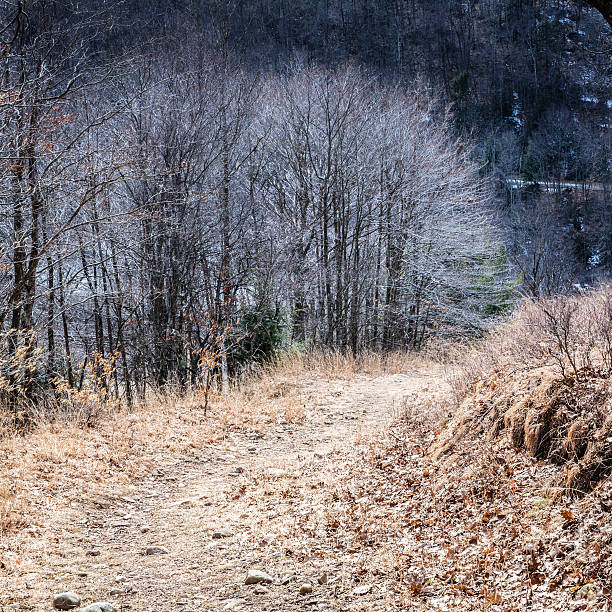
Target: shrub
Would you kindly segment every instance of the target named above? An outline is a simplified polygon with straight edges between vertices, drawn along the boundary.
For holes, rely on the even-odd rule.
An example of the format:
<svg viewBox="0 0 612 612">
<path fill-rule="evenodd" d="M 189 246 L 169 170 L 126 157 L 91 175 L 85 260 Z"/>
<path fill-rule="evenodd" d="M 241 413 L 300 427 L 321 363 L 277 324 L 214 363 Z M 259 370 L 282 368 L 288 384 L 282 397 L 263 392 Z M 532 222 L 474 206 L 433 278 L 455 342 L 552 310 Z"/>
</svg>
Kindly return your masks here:
<svg viewBox="0 0 612 612">
<path fill-rule="evenodd" d="M 254 362 L 261 363 L 270 360 L 281 346 L 284 338 L 284 320 L 280 309 L 267 306 L 243 309 L 240 315 L 240 322 L 234 340 L 231 344 L 233 347 L 228 358 L 229 369 L 234 372 L 244 366 Z"/>
</svg>

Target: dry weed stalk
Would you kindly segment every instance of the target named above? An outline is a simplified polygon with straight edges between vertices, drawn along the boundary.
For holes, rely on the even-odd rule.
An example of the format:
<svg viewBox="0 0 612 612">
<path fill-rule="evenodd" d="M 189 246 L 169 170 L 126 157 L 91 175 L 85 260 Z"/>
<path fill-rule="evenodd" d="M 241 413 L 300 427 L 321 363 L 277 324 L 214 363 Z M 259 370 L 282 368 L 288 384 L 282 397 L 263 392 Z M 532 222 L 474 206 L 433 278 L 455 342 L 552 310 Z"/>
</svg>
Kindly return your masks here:
<svg viewBox="0 0 612 612">
<path fill-rule="evenodd" d="M 118 409 L 120 405 L 120 400 L 112 395 L 110 388 L 110 383 L 115 371 L 115 365 L 120 353 L 117 351 L 107 358 L 96 351 L 90 360 L 83 367 L 83 384 L 78 388 L 71 386 L 63 376 L 57 376 L 51 379 L 54 389 L 54 398 L 56 410 L 44 412 L 38 411 L 38 422 L 44 421 L 50 418 L 55 419 L 60 415 L 67 421 L 89 427 L 93 426 L 103 414 Z"/>
</svg>

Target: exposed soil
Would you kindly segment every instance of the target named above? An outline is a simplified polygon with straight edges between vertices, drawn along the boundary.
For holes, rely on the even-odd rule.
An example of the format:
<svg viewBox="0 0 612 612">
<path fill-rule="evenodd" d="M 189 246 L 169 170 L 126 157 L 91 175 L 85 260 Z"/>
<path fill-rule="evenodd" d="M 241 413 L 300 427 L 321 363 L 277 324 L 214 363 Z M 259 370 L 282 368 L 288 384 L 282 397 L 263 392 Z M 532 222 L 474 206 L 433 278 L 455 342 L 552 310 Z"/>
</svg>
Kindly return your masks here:
<svg viewBox="0 0 612 612">
<path fill-rule="evenodd" d="M 52 594 L 67 590 L 77 592 L 85 603 L 104 600 L 124 610 L 198 610 L 245 609 L 268 610 L 310 609 L 381 610 L 395 607 L 395 594 L 387 592 L 384 584 L 368 581 L 363 568 L 368 549 L 355 544 L 353 532 L 342 534 L 346 516 L 370 501 L 357 499 L 347 506 L 344 492 L 354 486 L 358 498 L 359 476 L 368 448 L 398 411 L 405 397 L 428 385 L 432 375 L 424 373 L 409 376 L 400 374 L 373 377 L 359 376 L 352 380 L 306 380 L 299 383 L 305 417 L 302 423 L 279 423 L 249 434 L 237 427 L 222 441 L 186 458 L 173 456 L 153 467 L 146 477 L 122 485 L 114 484 L 66 503 L 60 496 L 52 519 L 30 533 L 40 544 L 36 553 L 21 562 L 6 551 L 0 586 L 0 609 L 16 604 L 23 610 L 50 610 Z M 278 580 L 264 589 L 244 584 L 248 569 L 263 569 Z M 168 554 L 144 555 L 146 547 L 156 545 L 168 548 Z M 309 581 L 314 587 L 312 594 L 299 595 L 300 585 Z M 228 529 L 234 535 L 213 539 L 214 531 Z M 326 584 L 318 584 L 324 573 L 328 576 Z"/>
</svg>

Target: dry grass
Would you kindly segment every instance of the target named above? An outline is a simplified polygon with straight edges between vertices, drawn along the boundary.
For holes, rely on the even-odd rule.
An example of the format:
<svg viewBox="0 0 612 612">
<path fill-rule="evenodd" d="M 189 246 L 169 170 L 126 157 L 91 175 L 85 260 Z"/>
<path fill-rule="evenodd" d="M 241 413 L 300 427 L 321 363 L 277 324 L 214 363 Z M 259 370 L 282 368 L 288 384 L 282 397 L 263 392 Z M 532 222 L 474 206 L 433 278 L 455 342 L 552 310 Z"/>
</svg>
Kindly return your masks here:
<svg viewBox="0 0 612 612">
<path fill-rule="evenodd" d="M 161 459 L 197 453 L 208 445 L 222 443 L 233 431 L 262 432 L 268 427 L 280 423 L 299 423 L 303 421 L 308 381 L 317 378 L 351 378 L 357 373 L 371 375 L 411 371 L 415 360 L 403 354 L 380 356 L 372 353 L 356 357 L 321 351 L 304 354 L 294 354 L 275 364 L 259 368 L 222 395 L 213 396 L 206 417 L 200 407 L 197 392 L 180 394 L 169 387 L 130 410 L 120 406 L 102 406 L 93 425 L 88 427 L 78 411 L 58 411 L 53 418 L 39 414 L 34 428 L 24 434 L 14 430 L 10 419 L 0 420 L 4 427 L 0 434 L 0 461 L 3 467 L 0 477 L 0 535 L 38 521 L 47 510 L 39 500 L 82 499 L 85 489 L 92 496 L 110 487 L 127 483 L 148 474 Z"/>
<path fill-rule="evenodd" d="M 612 373 L 612 286 L 603 286 L 576 295 L 558 296 L 526 301 L 518 308 L 507 322 L 494 329 L 482 340 L 469 345 L 451 344 L 445 348 L 446 360 L 460 365 L 451 381 L 454 391 L 454 400 L 459 403 L 473 388 L 475 383 L 488 377 L 491 372 L 525 372 L 547 366 L 563 379 L 576 379 L 587 378 L 594 374 L 608 378 Z"/>
<path fill-rule="evenodd" d="M 355 356 L 351 353 L 347 354 L 330 350 L 318 349 L 306 352 L 294 352 L 287 355 L 268 370 L 275 377 L 280 374 L 291 377 L 299 376 L 306 372 L 319 376 L 324 376 L 331 379 L 348 377 L 357 374 L 361 374 L 371 376 L 389 374 L 406 373 L 423 364 L 424 359 L 417 354 L 400 351 L 381 353 L 373 351 L 364 351 Z"/>
<path fill-rule="evenodd" d="M 567 466 L 559 488 L 571 497 L 584 495 L 612 471 L 612 420 L 610 416 L 612 401 L 612 288 L 606 286 L 579 295 L 554 297 L 525 303 L 506 324 L 495 330 L 482 342 L 457 357 L 459 367 L 451 382 L 453 392 L 448 405 L 456 414 L 434 444 L 433 453 L 437 459 L 450 452 L 469 432 L 478 431 L 489 440 L 503 430 L 515 448 L 526 450 L 529 455 Z"/>
</svg>

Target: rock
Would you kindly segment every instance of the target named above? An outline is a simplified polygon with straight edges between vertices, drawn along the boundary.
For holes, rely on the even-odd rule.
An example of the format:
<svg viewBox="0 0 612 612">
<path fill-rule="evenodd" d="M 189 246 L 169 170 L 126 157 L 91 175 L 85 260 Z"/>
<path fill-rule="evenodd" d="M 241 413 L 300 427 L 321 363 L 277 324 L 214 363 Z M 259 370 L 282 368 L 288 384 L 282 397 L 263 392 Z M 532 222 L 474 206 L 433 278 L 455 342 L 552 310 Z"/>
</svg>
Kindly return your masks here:
<svg viewBox="0 0 612 612">
<path fill-rule="evenodd" d="M 281 579 L 281 585 L 287 585 L 293 578 L 293 576 L 288 574 L 286 575 L 284 575 Z"/>
<path fill-rule="evenodd" d="M 55 609 L 62 610 L 69 610 L 75 608 L 79 606 L 81 602 L 81 598 L 77 594 L 70 592 L 64 592 L 58 594 L 54 596 L 53 601 L 53 605 Z"/>
<path fill-rule="evenodd" d="M 117 589 L 113 589 L 108 593 L 112 596 L 120 596 L 125 594 L 124 590 L 123 589 L 119 589 L 115 588 Z"/>
<path fill-rule="evenodd" d="M 373 586 L 365 584 L 367 585 L 362 585 L 353 589 L 352 594 L 355 595 L 360 596 L 368 594 L 371 590 Z"/>
<path fill-rule="evenodd" d="M 228 600 L 225 604 L 222 610 L 236 610 L 240 608 L 245 601 L 244 599 L 239 598 L 235 598 Z"/>
<path fill-rule="evenodd" d="M 313 589 L 313 587 L 311 583 L 305 583 L 300 586 L 299 593 L 302 595 L 308 594 L 312 593 Z"/>
<path fill-rule="evenodd" d="M 97 602 L 93 603 L 86 607 L 81 609 L 80 612 L 117 612 L 116 608 L 109 603 L 105 602 Z"/>
<path fill-rule="evenodd" d="M 92 549 L 85 552 L 86 556 L 90 556 L 95 557 L 100 555 L 102 553 L 98 550 L 96 549 Z"/>
<path fill-rule="evenodd" d="M 246 585 L 258 584 L 262 583 L 269 584 L 273 582 L 274 578 L 265 572 L 260 570 L 249 570 L 245 582 Z"/>
<path fill-rule="evenodd" d="M 323 572 L 317 579 L 318 583 L 322 585 L 327 584 L 328 580 L 328 576 L 327 572 Z"/>
<path fill-rule="evenodd" d="M 269 589 L 260 585 L 259 585 L 255 587 L 254 592 L 256 594 L 261 595 L 269 593 Z"/>
<path fill-rule="evenodd" d="M 147 555 L 152 555 L 167 554 L 169 553 L 168 549 L 162 546 L 151 546 L 146 548 L 145 553 Z"/>
<path fill-rule="evenodd" d="M 233 536 L 233 532 L 231 530 L 227 529 L 222 529 L 215 531 L 212 536 L 213 539 L 218 539 L 231 537 Z"/>
</svg>

